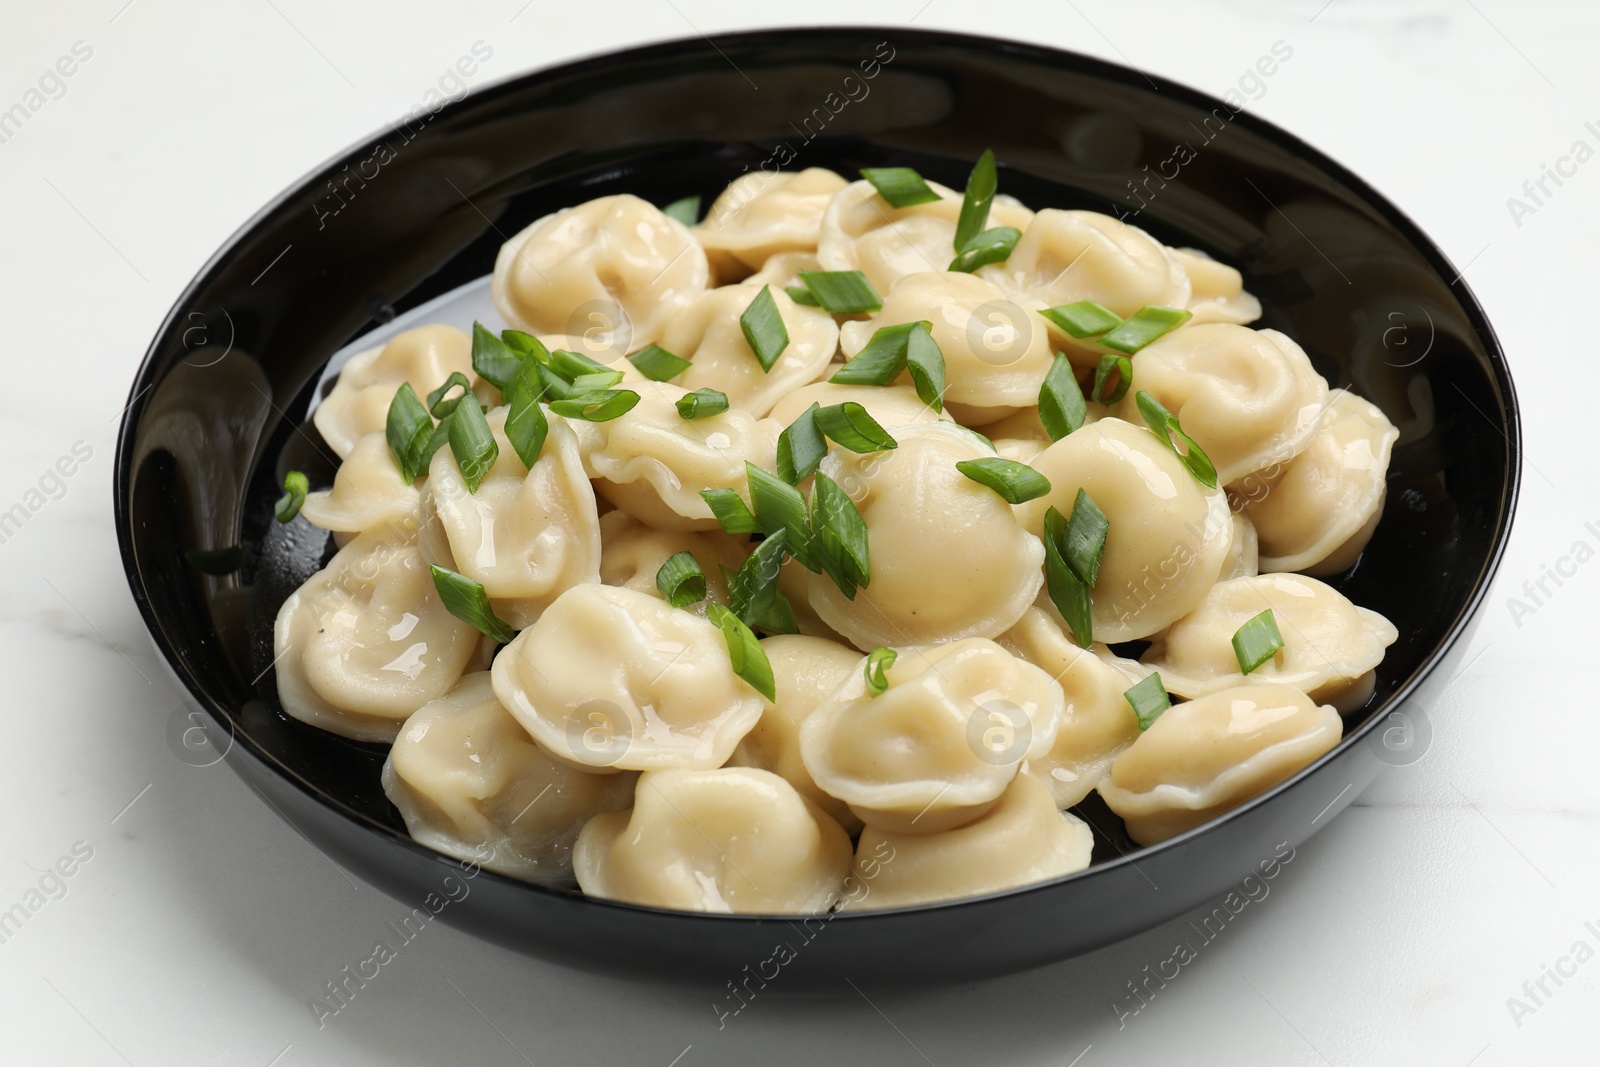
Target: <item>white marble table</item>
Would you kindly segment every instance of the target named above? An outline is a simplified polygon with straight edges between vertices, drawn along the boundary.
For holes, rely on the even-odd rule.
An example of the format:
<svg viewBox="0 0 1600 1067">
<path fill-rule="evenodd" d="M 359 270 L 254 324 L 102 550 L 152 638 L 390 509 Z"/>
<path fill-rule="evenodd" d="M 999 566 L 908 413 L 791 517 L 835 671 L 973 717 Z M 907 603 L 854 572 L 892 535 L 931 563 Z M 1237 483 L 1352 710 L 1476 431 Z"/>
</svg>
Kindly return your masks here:
<svg viewBox="0 0 1600 1067">
<path fill-rule="evenodd" d="M 574 5 L 535 0 L 326 4 L 300 0 L 95 0 L 71 5 L 11 4 L 0 39 L 0 109 L 23 102 L 28 120 L 0 145 L 0 291 L 4 304 L 0 511 L 22 502 L 30 517 L 0 545 L 0 629 L 9 697 L 0 763 L 0 906 L 39 904 L 0 945 L 0 1061 L 23 1064 L 681 1064 L 1224 1064 L 1596 1063 L 1600 930 L 1600 728 L 1591 688 L 1600 531 L 1594 448 L 1596 247 L 1600 245 L 1600 162 L 1561 162 L 1579 140 L 1600 149 L 1600 10 L 1589 4 L 1495 0 L 1213 0 L 1153 3 L 906 0 L 872 11 L 835 0 L 769 6 L 690 0 Z M 1021 976 L 917 995 L 870 987 L 807 1000 L 760 999 L 718 1031 L 711 988 L 625 985 L 532 962 L 435 924 L 416 937 L 346 1009 L 319 1028 L 307 1003 L 346 965 L 364 958 L 401 906 L 336 869 L 221 767 L 193 768 L 174 758 L 165 735 L 178 698 L 161 679 L 119 568 L 109 512 L 113 429 L 139 354 L 181 287 L 226 236 L 291 179 L 415 105 L 478 40 L 493 50 L 473 86 L 560 59 L 646 39 L 786 22 L 863 20 L 1018 35 L 1108 55 L 1221 94 L 1278 41 L 1293 51 L 1249 106 L 1348 163 L 1415 216 L 1466 272 L 1510 350 L 1527 419 L 1528 465 L 1518 530 L 1465 672 L 1429 717 L 1431 744 L 1421 761 L 1395 770 L 1301 850 L 1270 887 L 1135 1014 L 1117 1017 L 1127 986 L 1195 936 L 1183 919 L 1087 957 Z M 1569 173 L 1534 203 L 1523 189 L 1547 164 Z M 1535 603 L 1525 588 L 1549 565 L 1571 573 Z"/>
</svg>

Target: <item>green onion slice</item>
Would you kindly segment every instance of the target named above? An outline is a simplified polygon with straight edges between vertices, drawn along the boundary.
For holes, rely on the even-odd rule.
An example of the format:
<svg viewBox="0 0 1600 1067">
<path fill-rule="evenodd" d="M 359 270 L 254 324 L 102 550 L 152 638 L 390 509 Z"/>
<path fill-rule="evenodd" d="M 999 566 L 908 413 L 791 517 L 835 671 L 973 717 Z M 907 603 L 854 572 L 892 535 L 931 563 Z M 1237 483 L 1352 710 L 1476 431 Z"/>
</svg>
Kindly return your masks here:
<svg viewBox="0 0 1600 1067">
<path fill-rule="evenodd" d="M 824 435 L 842 447 L 856 453 L 869 453 L 897 448 L 896 440 L 857 402 L 847 401 L 840 404 L 818 409 L 814 417 L 816 425 Z"/>
<path fill-rule="evenodd" d="M 1269 608 L 1253 617 L 1240 627 L 1232 637 L 1232 645 L 1242 673 L 1248 675 L 1274 657 L 1276 653 L 1284 647 L 1284 642 L 1276 622 L 1273 611 Z"/>
<path fill-rule="evenodd" d="M 811 547 L 811 528 L 805 500 L 797 488 L 770 472 L 746 461 L 746 470 L 752 510 L 760 531 L 771 536 L 781 531 L 786 534 L 786 551 L 803 565 L 814 572 L 818 569 Z"/>
<path fill-rule="evenodd" d="M 656 587 L 666 601 L 674 608 L 686 608 L 705 599 L 707 595 L 706 576 L 694 556 L 689 551 L 679 551 L 668 558 L 658 570 L 655 580 Z"/>
<path fill-rule="evenodd" d="M 278 523 L 288 523 L 298 514 L 309 489 L 308 476 L 297 470 L 291 470 L 285 476 L 283 484 L 284 493 L 275 504 L 274 514 Z"/>
<path fill-rule="evenodd" d="M 988 218 L 994 195 L 997 189 L 997 176 L 995 159 L 992 149 L 985 149 L 978 159 L 968 179 L 953 242 L 955 248 L 960 249 L 983 229 Z"/>
<path fill-rule="evenodd" d="M 620 371 L 608 371 L 583 375 L 573 379 L 572 384 L 574 391 L 579 394 L 609 390 L 623 381 L 624 373 Z"/>
<path fill-rule="evenodd" d="M 1132 384 L 1133 370 L 1131 358 L 1115 353 L 1106 353 L 1100 359 L 1097 366 L 1091 391 L 1092 397 L 1096 402 L 1106 405 L 1117 403 L 1125 396 Z M 1107 383 L 1114 380 L 1114 384 L 1108 391 Z"/>
<path fill-rule="evenodd" d="M 785 291 L 792 301 L 800 305 L 814 307 L 820 306 L 817 299 L 805 285 L 791 285 L 785 287 Z"/>
<path fill-rule="evenodd" d="M 666 382 L 681 374 L 691 366 L 691 362 L 668 351 L 654 343 L 627 357 L 637 370 L 647 378 L 660 382 Z"/>
<path fill-rule="evenodd" d="M 1045 571 L 1047 592 L 1052 602 L 1067 623 L 1079 647 L 1088 648 L 1093 639 L 1093 631 L 1089 587 L 1073 571 L 1066 561 L 1064 547 L 1067 541 L 1068 521 L 1056 508 L 1050 507 L 1046 512 L 1043 541 L 1046 551 Z"/>
<path fill-rule="evenodd" d="M 663 213 L 686 226 L 693 226 L 698 222 L 701 199 L 700 195 L 693 195 L 671 202 L 662 208 Z"/>
<path fill-rule="evenodd" d="M 775 699 L 775 680 L 770 662 L 755 635 L 732 611 L 720 604 L 712 602 L 707 605 L 707 619 L 720 628 L 728 647 L 733 672 L 769 701 Z"/>
<path fill-rule="evenodd" d="M 525 360 L 530 356 L 539 362 L 548 364 L 550 360 L 550 353 L 539 339 L 533 335 L 519 330 L 507 329 L 502 331 L 500 336 L 505 345 Z"/>
<path fill-rule="evenodd" d="M 813 520 L 820 567 L 835 583 L 847 599 L 854 599 L 857 587 L 866 587 L 870 581 L 870 566 L 868 532 L 864 521 L 848 495 L 831 479 L 819 471 L 813 481 Z"/>
<path fill-rule="evenodd" d="M 864 274 L 859 270 L 841 271 L 817 271 L 799 270 L 798 275 L 816 305 L 833 314 L 854 314 L 874 312 L 882 308 L 882 298 Z"/>
<path fill-rule="evenodd" d="M 1064 559 L 1076 577 L 1088 587 L 1095 585 L 1110 522 L 1085 489 L 1079 488 L 1066 529 L 1064 539 L 1059 544 Z"/>
<path fill-rule="evenodd" d="M 681 418 L 691 420 L 711 417 L 727 411 L 729 407 L 729 400 L 725 393 L 711 388 L 702 388 L 686 394 L 675 402 L 676 409 Z"/>
<path fill-rule="evenodd" d="M 1008 258 L 1021 236 L 1021 231 L 1013 227 L 997 227 L 977 234 L 960 247 L 958 255 L 952 260 L 947 269 L 953 272 L 972 272 L 985 265 L 1003 261 Z"/>
<path fill-rule="evenodd" d="M 639 403 L 640 397 L 638 393 L 630 390 L 605 390 L 601 391 L 579 393 L 567 398 L 552 401 L 549 406 L 551 411 L 564 417 L 596 423 L 610 421 L 619 417 L 629 411 Z"/>
<path fill-rule="evenodd" d="M 1082 300 L 1041 310 L 1040 314 L 1075 339 L 1084 339 L 1098 336 L 1120 325 L 1123 320 L 1113 312 L 1093 300 Z"/>
<path fill-rule="evenodd" d="M 1163 440 L 1184 463 L 1199 482 L 1209 488 L 1217 488 L 1217 473 L 1214 466 L 1200 446 L 1182 430 L 1177 418 L 1148 392 L 1137 391 L 1136 402 L 1140 412 L 1150 430 Z"/>
<path fill-rule="evenodd" d="M 240 571 L 251 556 L 252 542 L 243 541 L 237 544 L 220 549 L 206 550 L 191 549 L 184 552 L 185 561 L 197 571 L 210 576 L 220 577 Z"/>
<path fill-rule="evenodd" d="M 1146 305 L 1128 319 L 1101 337 L 1099 341 L 1102 345 L 1131 355 L 1150 343 L 1187 322 L 1193 316 L 1191 311 L 1151 305 Z"/>
<path fill-rule="evenodd" d="M 909 335 L 922 323 L 911 322 L 881 328 L 875 331 L 869 342 L 834 375 L 829 379 L 831 383 L 885 386 L 892 384 L 906 367 Z"/>
<path fill-rule="evenodd" d="M 879 195 L 894 208 L 903 208 L 937 201 L 941 198 L 914 169 L 905 167 L 864 168 L 860 171 L 861 177 L 871 183 Z"/>
<path fill-rule="evenodd" d="M 864 665 L 866 688 L 869 697 L 876 697 L 883 694 L 889 686 L 886 671 L 893 666 L 899 654 L 892 648 L 878 646 L 870 652 Z"/>
<path fill-rule="evenodd" d="M 790 339 L 769 286 L 765 285 L 740 316 L 740 327 L 752 352 L 765 371 L 769 372 L 788 345 Z"/>
<path fill-rule="evenodd" d="M 423 454 L 435 429 L 433 420 L 410 383 L 406 382 L 399 387 L 388 409 L 385 428 L 386 440 L 405 481 L 412 482 L 420 475 L 426 464 Z"/>
<path fill-rule="evenodd" d="M 1158 673 L 1154 672 L 1124 692 L 1124 698 L 1134 711 L 1141 731 L 1146 730 L 1167 710 L 1171 707 L 1171 701 Z"/>
<path fill-rule="evenodd" d="M 1064 354 L 1057 353 L 1042 385 L 1039 396 L 1039 415 L 1041 422 L 1053 440 L 1060 440 L 1081 427 L 1087 419 L 1087 405 L 1070 363 Z"/>
<path fill-rule="evenodd" d="M 1050 492 L 1050 483 L 1044 475 L 1023 463 L 996 456 L 956 462 L 956 468 L 966 477 L 993 490 L 1009 504 L 1019 504 L 1042 496 Z"/>
<path fill-rule="evenodd" d="M 463 479 L 471 494 L 476 492 L 485 476 L 498 457 L 498 446 L 484 416 L 483 410 L 475 402 L 458 406 L 447 420 L 449 445 Z"/>
<path fill-rule="evenodd" d="M 737 570 L 728 585 L 730 609 L 743 621 L 752 627 L 774 610 L 776 603 L 778 574 L 785 555 L 787 534 L 781 530 L 762 541 Z"/>
<path fill-rule="evenodd" d="M 576 385 L 578 380 L 590 375 L 620 373 L 613 368 L 576 352 L 558 349 L 550 352 L 550 358 L 547 365 L 560 376 Z"/>
<path fill-rule="evenodd" d="M 514 378 L 521 367 L 524 358 L 517 351 L 478 322 L 473 323 L 471 358 L 473 369 L 483 378 L 502 389 Z"/>
<path fill-rule="evenodd" d="M 495 615 L 484 587 L 481 583 L 444 568 L 430 565 L 433 582 L 442 603 L 452 615 L 467 622 L 500 644 L 510 643 L 517 635 L 516 631 Z"/>
<path fill-rule="evenodd" d="M 512 384 L 506 398 L 510 408 L 503 428 L 508 441 L 524 465 L 531 470 L 538 460 L 548 433 L 548 421 L 533 391 L 520 378 Z"/>
<path fill-rule="evenodd" d="M 771 609 L 756 619 L 752 626 L 770 635 L 791 634 L 799 634 L 799 628 L 790 602 L 781 589 L 775 592 L 774 604 Z"/>
<path fill-rule="evenodd" d="M 735 535 L 758 532 L 760 528 L 750 509 L 734 490 L 727 488 L 700 490 L 700 495 L 705 501 L 724 532 Z"/>
<path fill-rule="evenodd" d="M 920 399 L 935 412 L 942 411 L 942 397 L 945 390 L 946 366 L 942 351 L 932 336 L 929 322 L 919 320 L 906 336 L 905 364 Z"/>
<path fill-rule="evenodd" d="M 446 418 L 464 397 L 471 395 L 470 382 L 462 372 L 452 372 L 445 383 L 427 395 L 425 402 L 430 413 L 437 418 Z M 457 385 L 462 389 L 462 395 L 445 399 L 449 391 Z"/>
<path fill-rule="evenodd" d="M 439 422 L 424 445 L 418 457 L 420 471 L 425 473 L 433 457 L 440 449 L 448 444 L 451 419 L 447 417 Z"/>
<path fill-rule="evenodd" d="M 780 477 L 791 485 L 796 485 L 814 473 L 827 452 L 827 444 L 815 418 L 821 405 L 814 403 L 779 435 L 777 447 L 777 470 Z"/>
</svg>

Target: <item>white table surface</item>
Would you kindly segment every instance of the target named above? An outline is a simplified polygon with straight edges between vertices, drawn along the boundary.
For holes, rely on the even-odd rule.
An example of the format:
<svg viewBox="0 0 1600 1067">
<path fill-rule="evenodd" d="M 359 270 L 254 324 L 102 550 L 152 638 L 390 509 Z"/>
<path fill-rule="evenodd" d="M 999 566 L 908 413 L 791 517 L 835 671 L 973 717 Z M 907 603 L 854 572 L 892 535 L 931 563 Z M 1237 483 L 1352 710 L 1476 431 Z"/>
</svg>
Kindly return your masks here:
<svg viewBox="0 0 1600 1067">
<path fill-rule="evenodd" d="M 0 110 L 19 100 L 79 40 L 93 53 L 0 149 L 1 511 L 20 501 L 73 445 L 93 452 L 0 550 L 0 628 L 9 698 L 0 761 L 0 911 L 43 886 L 55 892 L 0 947 L 0 1062 L 22 1064 L 643 1064 L 1081 1064 L 1594 1064 L 1600 939 L 1600 725 L 1590 684 L 1600 565 L 1582 565 L 1529 614 L 1514 619 L 1509 598 L 1582 543 L 1600 547 L 1592 405 L 1600 387 L 1591 323 L 1600 223 L 1600 162 L 1587 162 L 1533 212 L 1515 219 L 1506 201 L 1581 140 L 1600 149 L 1600 7 L 1486 0 L 1246 0 L 1160 3 L 907 0 L 878 7 L 827 0 L 768 5 L 702 0 L 423 2 L 100 0 L 9 5 L 0 42 Z M 1462 677 L 1427 715 L 1432 741 L 1420 762 L 1395 769 L 1300 851 L 1277 880 L 1139 1013 L 1119 1021 L 1112 1003 L 1190 932 L 1183 919 L 1091 955 L 1020 976 L 917 994 L 868 987 L 805 1000 L 761 998 L 718 1031 L 710 985 L 626 985 L 528 960 L 435 923 L 321 1029 L 307 1004 L 343 966 L 363 959 L 403 906 L 336 869 L 221 766 L 194 768 L 175 758 L 165 735 L 179 698 L 160 676 L 119 567 L 109 509 L 114 426 L 139 357 L 164 313 L 205 259 L 258 207 L 306 170 L 408 110 L 476 40 L 494 49 L 473 85 L 622 44 L 766 24 L 868 21 L 901 24 L 1013 35 L 1110 55 L 1220 95 L 1278 40 L 1294 50 L 1251 107 L 1341 159 L 1408 210 L 1466 272 L 1511 353 L 1525 415 L 1529 459 L 1516 534 Z M 41 872 L 76 849 L 91 856 L 59 884 Z"/>
</svg>

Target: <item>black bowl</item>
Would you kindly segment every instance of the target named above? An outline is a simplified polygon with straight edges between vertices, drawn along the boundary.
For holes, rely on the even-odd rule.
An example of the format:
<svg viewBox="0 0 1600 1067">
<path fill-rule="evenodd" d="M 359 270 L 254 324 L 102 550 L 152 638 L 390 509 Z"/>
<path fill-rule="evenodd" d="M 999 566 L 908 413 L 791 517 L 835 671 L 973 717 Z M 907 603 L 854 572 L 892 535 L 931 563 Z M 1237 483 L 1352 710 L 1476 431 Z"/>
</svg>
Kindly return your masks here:
<svg viewBox="0 0 1600 1067">
<path fill-rule="evenodd" d="M 808 921 L 679 913 L 588 899 L 483 872 L 441 917 L 487 939 L 541 956 L 616 973 L 694 972 L 736 980 L 786 964 L 795 981 L 834 977 L 939 981 L 1014 970 L 1088 951 L 1191 909 L 1323 826 L 1388 764 L 1415 759 L 1426 745 L 1426 707 L 1450 674 L 1507 541 L 1519 481 L 1520 433 L 1511 378 L 1484 313 L 1435 244 L 1363 181 L 1292 135 L 1203 94 L 1091 58 L 1020 43 L 933 32 L 858 28 L 761 32 L 677 41 L 590 58 L 502 83 L 360 145 L 308 176 L 257 215 L 207 264 L 162 325 L 136 377 L 120 435 L 114 491 L 119 542 L 131 589 L 162 658 L 199 707 L 211 741 L 247 783 L 334 859 L 413 906 L 463 868 L 411 841 L 379 786 L 382 748 L 351 743 L 285 718 L 273 699 L 271 622 L 287 593 L 321 561 L 325 540 L 271 519 L 278 482 L 288 468 L 333 471 L 305 414 L 332 353 L 400 314 L 489 273 L 500 242 L 548 211 L 603 194 L 630 191 L 657 203 L 716 191 L 747 168 L 905 164 L 956 188 L 985 146 L 1002 161 L 1001 188 L 1030 204 L 1116 212 L 1170 244 L 1195 246 L 1239 267 L 1266 308 L 1263 323 L 1296 337 L 1328 380 L 1374 400 L 1400 429 L 1383 520 L 1363 560 L 1337 583 L 1355 601 L 1385 613 L 1400 628 L 1367 706 L 1349 718 L 1342 744 L 1292 779 L 1213 823 L 1151 848 L 1135 849 L 1105 807 L 1083 806 L 1097 830 L 1095 865 L 1071 877 L 977 899 Z M 251 543 L 241 569 L 219 578 L 199 574 L 184 552 Z"/>
</svg>

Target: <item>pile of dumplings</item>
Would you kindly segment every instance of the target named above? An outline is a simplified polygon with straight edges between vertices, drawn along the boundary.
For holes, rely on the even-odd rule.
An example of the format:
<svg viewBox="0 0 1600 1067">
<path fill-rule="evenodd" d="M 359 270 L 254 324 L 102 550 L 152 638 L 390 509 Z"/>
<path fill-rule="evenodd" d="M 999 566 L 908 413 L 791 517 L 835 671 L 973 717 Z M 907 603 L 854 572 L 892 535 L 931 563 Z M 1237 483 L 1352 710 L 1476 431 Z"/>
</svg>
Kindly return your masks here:
<svg viewBox="0 0 1600 1067">
<path fill-rule="evenodd" d="M 1394 428 L 1375 405 L 1328 384 L 1288 335 L 1248 327 L 1262 312 L 1235 269 L 1093 211 L 1030 208 L 994 195 L 984 227 L 1021 231 L 1006 257 L 969 271 L 948 270 L 966 197 L 932 182 L 933 200 L 895 208 L 873 183 L 815 169 L 740 176 L 693 226 L 632 195 L 606 196 L 545 216 L 506 242 L 495 265 L 491 294 L 505 325 L 618 372 L 635 405 L 605 422 L 545 412 L 549 431 L 530 469 L 510 440 L 506 398 L 474 368 L 472 335 L 447 324 L 416 327 L 350 360 L 312 418 L 341 464 L 331 486 L 306 495 L 299 515 L 333 535 L 338 552 L 284 603 L 275 625 L 277 693 L 288 715 L 351 739 L 391 745 L 382 784 L 417 842 L 510 876 L 613 900 L 672 909 L 788 915 L 896 907 L 995 892 L 1080 871 L 1091 862 L 1091 828 L 1069 811 L 1096 790 L 1138 843 L 1153 844 L 1193 828 L 1283 781 L 1338 744 L 1344 714 L 1363 706 L 1396 628 L 1322 581 L 1355 563 L 1381 514 Z M 777 581 L 788 623 L 754 628 L 771 674 L 771 698 L 748 680 L 715 609 L 762 535 L 727 533 L 701 491 L 749 492 L 750 467 L 778 471 L 780 434 L 814 407 L 859 404 L 896 447 L 861 453 L 831 442 L 818 470 L 846 493 L 865 527 L 871 571 L 856 590 L 780 554 Z M 1131 389 L 1056 440 L 1040 410 L 1041 386 L 1062 353 L 1085 394 L 1107 349 L 1040 313 L 1085 300 L 1127 320 L 1147 307 L 1179 309 L 1190 317 L 1131 356 Z M 416 479 L 405 480 L 385 428 L 398 389 L 429 393 L 460 374 L 498 446 L 489 469 L 465 475 L 451 447 L 438 447 Z M 1109 523 L 1090 600 L 1093 640 L 1082 646 L 1046 588 L 1046 512 L 1071 513 L 1081 489 Z M 884 328 L 924 321 L 946 367 L 941 402 L 930 405 L 907 374 L 884 386 L 830 382 Z M 809 271 L 859 272 L 882 299 L 876 310 L 836 315 L 803 298 Z M 1047 478 L 1049 491 L 1015 505 L 956 466 L 999 456 Z M 432 577 L 437 566 L 478 584 L 514 639 L 497 639 L 454 611 Z M 1209 486 L 1135 408 L 1138 392 L 1157 399 L 1216 468 Z M 788 338 L 770 367 L 757 357 L 740 316 L 766 291 Z M 1231 641 L 1242 625 L 1270 608 L 1283 646 L 1247 673 Z M 686 552 L 705 577 L 705 598 L 682 608 L 668 602 L 657 573 Z M 1176 702 L 1149 722 L 1124 694 L 1155 672 Z M 670 381 L 653 380 L 626 359 L 652 345 L 689 362 Z M 679 402 L 703 389 L 726 395 L 726 410 L 690 419 Z"/>
</svg>

